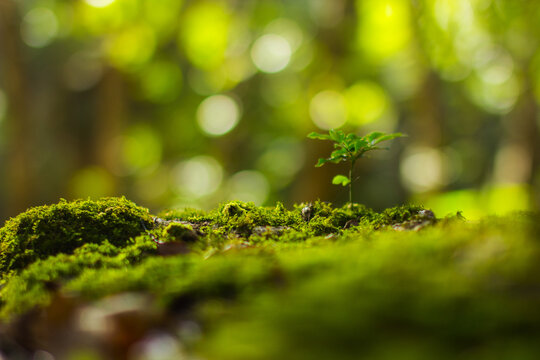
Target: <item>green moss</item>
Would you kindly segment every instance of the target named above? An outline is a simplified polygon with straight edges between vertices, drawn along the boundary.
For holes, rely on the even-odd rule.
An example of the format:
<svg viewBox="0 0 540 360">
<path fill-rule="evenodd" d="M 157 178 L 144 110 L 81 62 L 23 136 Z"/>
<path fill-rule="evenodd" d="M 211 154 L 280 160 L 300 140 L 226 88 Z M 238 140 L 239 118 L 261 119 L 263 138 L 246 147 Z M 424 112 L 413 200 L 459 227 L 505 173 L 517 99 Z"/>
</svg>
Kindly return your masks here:
<svg viewBox="0 0 540 360">
<path fill-rule="evenodd" d="M 233 201 L 220 206 L 209 214 L 217 226 L 226 231 L 233 231 L 242 236 L 249 236 L 257 226 L 288 226 L 298 228 L 301 222 L 299 214 L 295 212 L 288 211 L 283 205 L 279 203 L 274 207 L 258 207 L 251 203 L 246 203 L 238 201 Z"/>
<path fill-rule="evenodd" d="M 168 209 L 170 210 L 163 211 L 158 214 L 158 218 L 166 220 L 177 220 L 193 222 L 202 222 L 206 220 L 210 220 L 207 213 L 203 210 L 190 208 L 179 210 L 174 210 Z"/>
<path fill-rule="evenodd" d="M 171 241 L 180 241 L 189 243 L 197 241 L 198 237 L 192 226 L 188 224 L 177 222 L 172 222 L 164 228 L 162 234 L 163 234 L 163 238 L 167 239 Z"/>
<path fill-rule="evenodd" d="M 470 352 L 471 358 L 532 359 L 540 354 L 536 338 L 539 332 L 540 311 L 536 305 L 538 298 L 530 293 L 540 282 L 533 277 L 539 269 L 540 247 L 530 232 L 535 223 L 519 217 L 489 219 L 479 224 L 456 222 L 441 224 L 416 232 L 378 231 L 344 241 L 321 243 L 317 247 L 292 249 L 275 254 L 286 284 L 286 289 L 270 284 L 256 297 L 245 298 L 226 314 L 216 315 L 215 302 L 208 302 L 199 309 L 210 323 L 221 317 L 221 325 L 209 333 L 199 349 L 205 358 L 235 359 L 255 358 L 260 359 L 290 358 L 323 359 L 333 358 L 346 359 L 368 358 L 379 359 L 409 358 L 414 359 L 453 359 Z M 499 354 L 493 350 L 511 346 Z"/>
<path fill-rule="evenodd" d="M 438 221 L 431 212 L 416 206 L 400 206 L 378 213 L 359 204 L 337 208 L 322 201 L 299 205 L 290 210 L 279 204 L 273 207 L 261 207 L 237 201 L 224 204 L 209 212 L 195 210 L 167 211 L 153 218 L 147 212 L 124 199 L 104 199 L 97 202 L 65 202 L 49 207 L 35 208 L 10 221 L 0 232 L 7 240 L 25 242 L 29 237 L 46 244 L 51 233 L 65 234 L 55 240 L 72 244 L 35 255 L 24 267 L 13 269 L 0 289 L 0 318 L 14 319 L 34 308 L 53 306 L 57 298 L 68 295 L 89 306 L 107 296 L 130 292 L 150 294 L 158 311 L 167 320 L 187 315 L 203 328 L 203 335 L 191 349 L 193 357 L 229 359 L 325 358 L 401 358 L 395 354 L 406 354 L 411 358 L 436 358 L 440 351 L 449 359 L 457 357 L 468 345 L 491 346 L 523 327 L 540 333 L 540 312 L 529 292 L 540 287 L 536 274 L 540 269 L 540 252 L 538 218 L 529 214 L 500 218 L 488 218 L 476 225 L 455 217 Z M 533 336 L 519 335 L 519 340 L 528 347 Z M 12 249 L 13 256 L 24 254 L 30 247 Z M 168 330 L 170 324 L 164 320 L 156 326 Z M 55 225 L 43 232 L 43 223 Z M 130 228 L 135 235 L 125 237 Z M 122 236 L 116 230 L 123 225 Z M 391 349 L 387 357 L 383 351 Z"/>
<path fill-rule="evenodd" d="M 369 230 L 398 222 L 414 219 L 420 208 L 402 207 L 391 209 L 379 214 L 359 204 L 335 208 L 329 203 L 319 201 L 299 205 L 289 211 L 280 203 L 273 207 L 258 207 L 253 204 L 236 201 L 223 204 L 208 213 L 198 210 L 167 211 L 152 219 L 147 210 L 136 206 L 124 198 L 106 198 L 98 201 L 82 200 L 71 202 L 62 201 L 58 204 L 33 208 L 11 220 L 0 230 L 2 248 L 1 261 L 4 280 L 9 284 L 1 291 L 6 305 L 3 310 L 4 314 L 19 313 L 27 309 L 32 304 L 43 304 L 48 298 L 45 284 L 49 281 L 64 283 L 70 279 L 79 277 L 89 269 L 106 272 L 98 276 L 105 279 L 118 278 L 109 274 L 109 269 L 135 265 L 147 257 L 157 254 L 171 255 L 192 252 L 193 257 L 215 257 L 221 254 L 243 253 L 257 249 L 275 249 L 276 244 L 282 247 L 317 243 L 317 237 L 332 234 L 333 238 L 341 234 L 346 237 L 361 233 L 369 234 Z M 190 245 L 182 251 L 162 250 L 152 239 L 159 243 L 178 242 Z M 22 270 L 21 275 L 11 282 L 7 275 Z M 106 291 L 107 285 L 101 284 L 95 288 Z M 145 232 L 143 236 L 133 241 L 133 237 Z M 92 284 L 86 283 L 85 287 L 94 288 Z"/>
<path fill-rule="evenodd" d="M 134 237 L 143 232 L 142 222 L 146 226 L 152 226 L 151 218 L 147 210 L 123 198 L 104 198 L 98 201 L 80 200 L 70 202 L 63 200 L 57 204 L 45 206 L 35 207 L 7 221 L 4 227 L 0 231 L 0 278 L 12 272 L 23 269 L 38 259 L 43 259 L 60 253 L 71 254 L 76 249 L 88 243 L 100 244 L 106 241 L 115 246 L 124 246 Z"/>
<path fill-rule="evenodd" d="M 373 217 L 374 212 L 370 209 L 368 209 L 362 205 L 355 204 L 351 206 L 347 205 L 341 208 L 333 208 L 330 203 L 317 202 L 303 206 L 302 209 L 308 209 L 310 216 L 306 220 L 305 230 L 312 236 L 316 236 L 333 233 L 340 233 L 346 227 L 355 226 L 362 222 L 368 224 Z"/>
<path fill-rule="evenodd" d="M 169 221 L 181 221 L 191 225 L 204 236 L 213 236 L 222 239 L 231 235 L 255 241 L 265 240 L 282 241 L 305 239 L 311 236 L 319 236 L 331 234 L 341 234 L 344 230 L 355 227 L 378 229 L 388 226 L 409 222 L 413 225 L 426 220 L 425 216 L 421 215 L 422 207 L 408 205 L 395 207 L 378 213 L 360 204 L 346 205 L 340 208 L 334 208 L 330 203 L 319 201 L 311 203 L 306 203 L 295 206 L 293 210 L 287 210 L 280 202 L 274 207 L 258 207 L 253 204 L 239 201 L 234 201 L 222 204 L 208 213 L 198 210 L 189 209 L 180 211 L 167 211 L 160 214 L 159 218 Z M 436 222 L 433 218 L 429 223 Z"/>
<path fill-rule="evenodd" d="M 163 258 L 151 255 L 152 243 L 148 237 L 140 237 L 128 247 L 119 248 L 107 243 L 101 245 L 87 244 L 70 255 L 62 254 L 36 262 L 11 280 L 2 292 L 5 313 L 19 313 L 37 304 L 45 304 L 51 300 L 45 283 L 52 281 L 62 284 L 63 291 L 76 294 L 87 301 L 125 292 L 142 292 L 152 294 L 161 310 L 167 314 L 188 311 L 203 326 L 204 334 L 192 351 L 196 355 L 211 359 L 272 359 L 281 358 L 338 359 L 375 358 L 454 359 L 469 351 L 485 359 L 492 358 L 501 344 L 509 345 L 507 352 L 497 358 L 514 359 L 518 345 L 527 358 L 536 358 L 540 351 L 536 344 L 540 328 L 540 312 L 535 291 L 540 285 L 536 275 L 540 269 L 540 244 L 536 241 L 538 217 L 524 214 L 502 218 L 489 218 L 477 224 L 456 220 L 442 221 L 419 231 L 395 231 L 390 227 L 378 231 L 361 225 L 347 229 L 342 235 L 312 237 L 300 242 L 274 241 L 272 237 L 247 244 L 237 239 L 237 247 L 224 248 L 207 258 L 194 254 Z M 357 215 L 354 209 L 339 209 L 345 213 L 336 224 Z M 415 221 L 406 215 L 397 219 L 390 215 L 384 221 Z M 319 211 L 315 215 L 328 219 L 335 209 L 322 205 L 322 211 L 331 210 L 326 217 Z"/>
<path fill-rule="evenodd" d="M 197 211 L 167 212 L 154 219 L 131 204 L 126 209 L 135 209 L 136 217 L 124 216 L 122 223 L 133 225 L 141 233 L 140 216 L 149 232 L 134 238 L 120 238 L 99 222 L 90 222 L 100 231 L 76 222 L 81 216 L 61 215 L 78 225 L 60 224 L 78 234 L 81 239 L 71 251 L 54 251 L 5 278 L 0 293 L 0 317 L 11 318 L 55 301 L 59 294 L 68 293 L 85 303 L 128 291 L 151 294 L 156 306 L 168 319 L 187 313 L 203 328 L 203 336 L 188 348 L 191 356 L 212 359 L 274 359 L 278 358 L 341 359 L 371 358 L 452 359 L 471 353 L 470 358 L 539 358 L 540 348 L 536 345 L 540 327 L 540 313 L 536 291 L 540 286 L 537 274 L 540 270 L 539 217 L 524 213 L 502 218 L 490 217 L 479 223 L 468 223 L 458 216 L 438 221 L 431 212 L 415 206 L 400 206 L 378 213 L 359 205 L 336 208 L 327 203 L 317 201 L 287 210 L 280 204 L 274 207 L 257 207 L 249 203 L 235 202 L 224 204 L 208 213 Z M 21 235 L 42 228 L 39 216 L 24 227 L 24 219 L 30 214 L 48 214 L 49 208 L 23 214 L 1 231 L 12 239 L 26 239 Z M 162 258 L 151 235 L 163 242 L 189 243 L 190 251 Z M 64 203 L 57 204 L 72 209 L 66 213 L 78 212 L 84 202 Z M 125 200 L 105 200 L 117 204 Z M 53 217 L 47 223 L 56 224 Z M 74 241 L 66 236 L 63 241 Z"/>
<path fill-rule="evenodd" d="M 0 295 L 3 305 L 0 312 L 0 317 L 8 317 L 13 314 L 19 314 L 29 310 L 38 305 L 46 305 L 50 299 L 48 287 L 52 284 L 63 284 L 78 277 L 85 271 L 92 269 L 124 268 L 139 263 L 144 259 L 156 253 L 156 245 L 147 237 L 140 236 L 134 239 L 128 240 L 122 247 L 118 247 L 105 240 L 100 244 L 88 243 L 74 250 L 73 254 L 59 254 L 43 259 L 37 260 L 17 275 L 12 277 L 0 291 Z"/>
</svg>

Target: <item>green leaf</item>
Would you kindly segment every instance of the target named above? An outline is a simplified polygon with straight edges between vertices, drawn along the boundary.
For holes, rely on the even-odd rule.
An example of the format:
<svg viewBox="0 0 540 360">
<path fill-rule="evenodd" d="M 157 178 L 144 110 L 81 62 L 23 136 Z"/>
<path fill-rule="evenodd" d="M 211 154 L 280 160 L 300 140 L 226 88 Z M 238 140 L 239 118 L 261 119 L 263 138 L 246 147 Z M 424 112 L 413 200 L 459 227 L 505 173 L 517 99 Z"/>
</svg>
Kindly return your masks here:
<svg viewBox="0 0 540 360">
<path fill-rule="evenodd" d="M 368 152 L 368 151 L 379 150 L 388 150 L 389 148 L 373 146 L 368 146 L 370 147 L 365 148 L 362 154 L 362 155 Z"/>
<path fill-rule="evenodd" d="M 365 136 L 364 137 L 364 138 L 368 143 L 372 143 L 378 139 L 379 138 L 385 135 L 383 132 L 372 132 Z"/>
<path fill-rule="evenodd" d="M 330 136 L 325 134 L 321 134 L 314 132 L 313 132 L 309 134 L 308 133 L 307 137 L 312 139 L 327 140 L 331 140 Z"/>
<path fill-rule="evenodd" d="M 333 178 L 332 183 L 332 184 L 337 185 L 341 184 L 343 186 L 347 186 L 350 182 L 349 178 L 343 175 L 337 175 Z"/>
<path fill-rule="evenodd" d="M 361 150 L 364 150 L 368 145 L 367 141 L 361 138 L 357 138 L 353 145 L 353 147 L 355 152 L 357 152 Z"/>
<path fill-rule="evenodd" d="M 330 159 L 331 158 L 340 158 L 344 157 L 347 158 L 348 152 L 346 149 L 342 148 L 335 150 L 331 153 Z"/>
<path fill-rule="evenodd" d="M 349 134 L 348 134 L 345 139 L 345 142 L 349 148 L 353 147 L 354 143 L 358 141 L 360 138 L 353 133 Z"/>
<path fill-rule="evenodd" d="M 392 139 L 405 136 L 401 133 L 394 133 L 390 134 L 386 134 L 382 136 L 379 137 L 373 141 L 373 145 L 377 144 L 383 141 L 392 140 Z"/>
<path fill-rule="evenodd" d="M 331 139 L 331 140 L 335 141 L 339 143 L 342 143 L 345 138 L 345 134 L 342 131 L 338 130 L 330 129 L 329 131 L 329 135 Z"/>
<path fill-rule="evenodd" d="M 325 163 L 330 161 L 329 159 L 323 158 L 319 158 L 317 164 L 314 166 L 319 167 L 320 167 L 325 164 Z"/>
</svg>

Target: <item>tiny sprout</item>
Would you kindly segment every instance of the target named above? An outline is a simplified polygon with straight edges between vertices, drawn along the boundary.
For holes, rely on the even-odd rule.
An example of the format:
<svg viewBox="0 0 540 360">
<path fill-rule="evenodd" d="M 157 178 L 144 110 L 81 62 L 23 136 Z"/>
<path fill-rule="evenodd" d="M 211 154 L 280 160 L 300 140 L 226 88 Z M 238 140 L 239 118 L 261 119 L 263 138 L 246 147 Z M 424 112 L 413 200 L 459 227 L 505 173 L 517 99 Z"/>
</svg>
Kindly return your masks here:
<svg viewBox="0 0 540 360">
<path fill-rule="evenodd" d="M 355 162 L 367 152 L 372 150 L 387 149 L 375 146 L 384 141 L 391 140 L 395 138 L 405 136 L 399 133 L 386 134 L 382 132 L 373 132 L 360 138 L 353 133 L 346 134 L 339 130 L 330 129 L 328 134 L 320 134 L 312 131 L 307 138 L 323 140 L 330 140 L 334 142 L 334 149 L 329 158 L 320 158 L 315 166 L 319 167 L 328 162 L 337 163 L 344 161 L 350 161 L 350 166 L 348 176 L 342 175 L 336 175 L 331 182 L 336 185 L 349 186 L 349 203 L 352 204 L 352 181 L 353 183 L 352 173 L 354 168 Z"/>
</svg>

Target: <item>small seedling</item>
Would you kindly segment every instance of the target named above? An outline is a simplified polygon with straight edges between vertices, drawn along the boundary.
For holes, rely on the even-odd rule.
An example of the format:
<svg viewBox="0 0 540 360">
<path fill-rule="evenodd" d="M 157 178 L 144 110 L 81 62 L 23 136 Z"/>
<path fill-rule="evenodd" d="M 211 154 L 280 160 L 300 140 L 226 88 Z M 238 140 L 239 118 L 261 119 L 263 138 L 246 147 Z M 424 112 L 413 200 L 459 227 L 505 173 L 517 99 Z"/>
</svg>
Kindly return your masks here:
<svg viewBox="0 0 540 360">
<path fill-rule="evenodd" d="M 320 158 L 315 167 L 319 167 L 328 162 L 337 163 L 344 161 L 348 161 L 350 165 L 348 176 L 342 175 L 336 175 L 331 182 L 336 185 L 349 186 L 349 203 L 352 203 L 352 184 L 353 180 L 352 175 L 356 161 L 369 151 L 388 148 L 382 148 L 376 145 L 384 141 L 390 140 L 395 138 L 405 136 L 399 133 L 386 134 L 382 132 L 373 132 L 360 138 L 353 133 L 347 134 L 343 133 L 343 131 L 330 129 L 328 134 L 321 134 L 313 132 L 307 136 L 312 139 L 327 140 L 333 141 L 335 150 L 331 154 L 329 158 Z"/>
</svg>

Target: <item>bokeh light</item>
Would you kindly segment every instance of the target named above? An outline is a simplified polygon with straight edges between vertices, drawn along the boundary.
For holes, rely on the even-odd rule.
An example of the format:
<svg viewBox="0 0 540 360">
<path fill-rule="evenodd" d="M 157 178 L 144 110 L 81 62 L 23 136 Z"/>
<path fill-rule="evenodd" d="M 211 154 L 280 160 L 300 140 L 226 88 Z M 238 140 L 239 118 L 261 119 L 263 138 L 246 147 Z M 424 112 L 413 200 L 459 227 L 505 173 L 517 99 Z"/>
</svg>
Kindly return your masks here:
<svg viewBox="0 0 540 360">
<path fill-rule="evenodd" d="M 268 181 L 262 173 L 252 170 L 244 170 L 233 175 L 228 181 L 229 199 L 238 200 L 248 202 L 252 202 L 259 206 L 265 203 L 270 191 L 270 186 Z"/>
<path fill-rule="evenodd" d="M 107 6 L 113 3 L 116 0 L 84 0 L 87 4 L 93 7 L 98 8 L 102 8 Z"/>
<path fill-rule="evenodd" d="M 44 47 L 53 41 L 57 34 L 59 26 L 57 17 L 52 10 L 42 7 L 37 7 L 30 10 L 24 17 L 21 29 L 21 36 L 24 42 L 29 46 L 37 48 Z"/>
<path fill-rule="evenodd" d="M 468 29 L 472 24 L 473 20 L 473 15 L 471 3 L 469 1 L 457 0 L 434 0 L 434 15 L 437 22 L 443 29 L 448 30 L 451 26 L 460 25 Z"/>
<path fill-rule="evenodd" d="M 165 103 L 173 101 L 179 97 L 182 86 L 183 78 L 181 70 L 178 65 L 170 61 L 161 60 L 163 61 L 155 61 L 148 65 L 140 75 L 140 86 L 143 97 L 150 101 L 158 103 Z"/>
<path fill-rule="evenodd" d="M 121 140 L 121 156 L 122 164 L 128 174 L 152 171 L 160 162 L 162 154 L 162 145 L 157 134 L 150 126 L 139 124 L 130 128 Z"/>
<path fill-rule="evenodd" d="M 267 174 L 272 181 L 272 183 L 279 187 L 286 186 L 300 170 L 304 166 L 305 156 L 303 149 L 300 143 L 291 138 L 282 138 L 276 140 L 269 145 L 267 150 L 262 154 L 257 163 L 259 170 L 265 174 Z"/>
<path fill-rule="evenodd" d="M 531 167 L 532 161 L 531 156 L 522 144 L 506 144 L 499 149 L 495 157 L 494 181 L 500 183 L 525 183 L 531 174 Z"/>
<path fill-rule="evenodd" d="M 212 194 L 218 189 L 222 181 L 223 175 L 223 170 L 221 165 L 215 158 L 204 155 L 199 155 L 179 163 L 172 169 L 171 176 L 175 191 L 182 196 L 195 199 Z"/>
<path fill-rule="evenodd" d="M 447 180 L 447 167 L 446 159 L 441 151 L 435 148 L 423 147 L 418 146 L 407 149 L 401 161 L 400 172 L 403 183 L 408 189 L 414 192 L 422 192 L 436 189 L 443 185 Z"/>
<path fill-rule="evenodd" d="M 496 85 L 505 83 L 510 79 L 513 74 L 514 68 L 514 62 L 510 55 L 502 49 L 486 47 L 479 51 L 476 56 L 475 66 L 480 77 L 485 83 Z"/>
<path fill-rule="evenodd" d="M 471 76 L 467 81 L 467 86 L 471 99 L 479 106 L 490 113 L 499 114 L 505 114 L 511 111 L 515 104 L 521 92 L 521 85 L 516 77 L 509 77 L 505 82 L 497 84 L 486 82 L 485 78 L 481 78 L 477 76 Z"/>
<path fill-rule="evenodd" d="M 320 128 L 326 130 L 333 128 L 339 128 L 344 125 L 347 119 L 347 106 L 345 98 L 341 93 L 331 90 L 325 90 L 316 94 L 311 100 L 309 107 L 309 112 L 312 120 L 315 125 Z"/>
<path fill-rule="evenodd" d="M 180 47 L 184 50 L 189 60 L 196 66 L 202 69 L 211 69 L 217 67 L 224 61 L 226 52 L 229 42 L 229 35 L 231 19 L 229 11 L 226 7 L 224 2 L 193 2 L 187 9 L 181 21 L 181 28 L 178 39 Z"/>
<path fill-rule="evenodd" d="M 296 22 L 290 19 L 284 18 L 279 18 L 269 23 L 265 28 L 265 33 L 277 35 L 285 39 L 289 45 L 291 52 L 296 51 L 302 44 L 304 39 L 304 35 L 302 30 Z"/>
<path fill-rule="evenodd" d="M 359 82 L 345 90 L 345 97 L 349 116 L 352 124 L 359 125 L 363 125 L 377 120 L 382 117 L 389 106 L 389 101 L 383 89 L 377 84 L 370 82 Z"/>
<path fill-rule="evenodd" d="M 292 53 L 292 49 L 287 39 L 280 35 L 274 34 L 265 34 L 256 40 L 251 50 L 251 57 L 256 67 L 260 70 L 267 73 L 275 73 L 284 69 L 290 62 Z"/>
<path fill-rule="evenodd" d="M 185 353 L 183 348 L 177 340 L 177 338 L 172 336 L 165 332 L 161 333 L 155 333 L 145 337 L 130 347 L 130 357 L 128 358 L 135 360 L 158 359 L 180 359 L 185 358 Z"/>
<path fill-rule="evenodd" d="M 112 4 L 116 0 L 84 0 L 84 2 L 91 6 L 98 8 L 100 8 L 108 6 Z"/>
<path fill-rule="evenodd" d="M 417 60 L 415 51 L 409 49 L 401 52 L 388 61 L 382 70 L 382 77 L 385 87 L 392 96 L 395 101 L 403 100 L 413 98 L 417 94 L 426 78 L 426 69 Z"/>
<path fill-rule="evenodd" d="M 357 13 L 359 18 L 358 25 L 358 38 L 359 46 L 365 55 L 375 62 L 382 62 L 397 54 L 408 46 L 411 39 L 411 29 L 409 25 L 410 19 L 410 5 L 408 0 L 356 0 Z"/>
<path fill-rule="evenodd" d="M 110 38 L 118 32 L 124 30 L 134 24 L 134 19 L 138 6 L 138 2 L 118 0 L 107 3 L 107 6 L 97 7 L 93 6 L 84 1 L 79 1 L 75 3 L 74 11 L 72 21 L 76 22 L 75 30 L 79 31 L 83 30 L 94 36 L 99 36 L 105 33 L 109 35 L 104 39 Z"/>
<path fill-rule="evenodd" d="M 229 96 L 223 95 L 215 95 L 204 100 L 199 106 L 197 112 L 197 121 L 201 129 L 206 134 L 212 136 L 220 136 L 225 134 L 232 130 L 238 123 L 241 115 L 239 106 L 237 102 Z"/>
<path fill-rule="evenodd" d="M 151 28 L 142 25 L 138 25 L 117 33 L 109 39 L 109 42 L 107 47 L 109 56 L 112 63 L 118 67 L 125 70 L 134 70 L 147 62 L 152 56 L 154 52 L 156 44 L 155 34 Z"/>
</svg>

